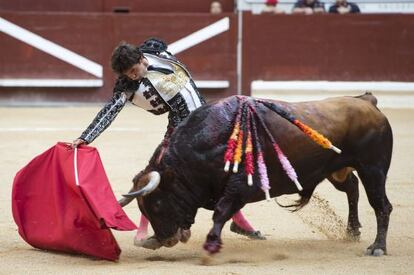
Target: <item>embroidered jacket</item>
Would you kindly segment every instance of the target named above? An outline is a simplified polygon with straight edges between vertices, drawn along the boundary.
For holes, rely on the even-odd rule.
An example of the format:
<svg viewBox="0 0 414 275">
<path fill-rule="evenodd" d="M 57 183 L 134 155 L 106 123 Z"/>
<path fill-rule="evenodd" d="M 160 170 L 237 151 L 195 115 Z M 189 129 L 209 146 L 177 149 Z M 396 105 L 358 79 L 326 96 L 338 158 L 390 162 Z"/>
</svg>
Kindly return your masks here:
<svg viewBox="0 0 414 275">
<path fill-rule="evenodd" d="M 168 128 L 174 128 L 190 114 L 191 112 L 205 103 L 204 99 L 200 95 L 190 74 L 182 63 L 176 60 L 175 57 L 166 52 L 162 52 L 157 55 L 143 53 L 149 62 L 148 71 L 146 77 L 139 81 L 132 81 L 125 77 L 119 77 L 116 82 L 113 92 L 113 96 L 110 100 L 98 113 L 92 122 L 82 134 L 79 138 L 89 143 L 93 142 L 112 122 L 125 105 L 127 101 L 156 115 L 164 114 L 169 111 L 169 121 Z"/>
</svg>

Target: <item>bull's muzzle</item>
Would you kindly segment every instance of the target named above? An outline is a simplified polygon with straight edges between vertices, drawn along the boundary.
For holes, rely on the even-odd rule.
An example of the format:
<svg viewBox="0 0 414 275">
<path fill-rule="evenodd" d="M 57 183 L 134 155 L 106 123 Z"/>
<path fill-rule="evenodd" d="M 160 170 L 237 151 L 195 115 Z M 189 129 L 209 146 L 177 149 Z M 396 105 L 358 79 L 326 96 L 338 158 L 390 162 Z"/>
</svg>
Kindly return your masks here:
<svg viewBox="0 0 414 275">
<path fill-rule="evenodd" d="M 145 196 L 147 195 L 157 188 L 160 182 L 161 178 L 160 174 L 158 172 L 154 171 L 153 171 L 149 173 L 148 172 L 149 179 L 147 184 L 141 189 L 137 191 L 122 195 L 123 196 L 127 198 L 133 198 L 141 196 Z"/>
</svg>

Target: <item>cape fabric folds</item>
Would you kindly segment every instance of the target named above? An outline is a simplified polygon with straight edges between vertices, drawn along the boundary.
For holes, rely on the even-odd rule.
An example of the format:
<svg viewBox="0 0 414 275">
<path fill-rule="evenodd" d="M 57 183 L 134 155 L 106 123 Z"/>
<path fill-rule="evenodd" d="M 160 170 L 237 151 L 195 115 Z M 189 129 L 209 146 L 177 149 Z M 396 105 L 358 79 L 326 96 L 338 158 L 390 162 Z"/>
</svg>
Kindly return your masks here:
<svg viewBox="0 0 414 275">
<path fill-rule="evenodd" d="M 18 228 L 19 233 L 24 240 L 34 247 L 42 249 L 85 254 L 109 260 L 118 260 L 121 250 L 109 228 L 120 230 L 133 230 L 137 227 L 127 216 L 118 203 L 113 193 L 97 150 L 93 147 L 87 146 L 77 147 L 77 169 L 79 186 L 76 182 L 74 160 L 76 151 L 63 142 L 58 144 L 35 158 L 16 174 L 13 185 L 12 198 L 12 206 L 13 216 Z"/>
</svg>

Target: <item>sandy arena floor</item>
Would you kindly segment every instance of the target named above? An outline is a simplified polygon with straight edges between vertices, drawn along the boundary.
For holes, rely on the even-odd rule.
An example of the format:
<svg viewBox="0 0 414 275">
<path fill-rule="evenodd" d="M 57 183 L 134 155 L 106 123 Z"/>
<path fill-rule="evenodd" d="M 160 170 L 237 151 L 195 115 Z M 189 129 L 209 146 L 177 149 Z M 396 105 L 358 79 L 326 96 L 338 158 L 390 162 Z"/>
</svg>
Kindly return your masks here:
<svg viewBox="0 0 414 275">
<path fill-rule="evenodd" d="M 224 248 L 220 254 L 212 258 L 206 256 L 201 246 L 212 224 L 211 218 L 212 212 L 200 210 L 192 230 L 192 237 L 187 245 L 180 244 L 173 248 L 151 251 L 133 246 L 134 232 L 114 232 L 123 251 L 119 263 L 93 259 L 88 257 L 41 251 L 26 244 L 19 236 L 11 212 L 11 197 L 12 183 L 15 173 L 33 158 L 59 141 L 71 141 L 78 137 L 99 110 L 100 106 L 69 108 L 0 108 L 0 270 L 0 274 L 195 274 L 370 274 L 414 274 L 414 171 L 412 161 L 414 153 L 414 110 L 384 110 L 394 129 L 394 153 L 387 184 L 387 194 L 394 208 L 391 218 L 388 239 L 388 255 L 380 258 L 364 256 L 364 250 L 374 241 L 376 229 L 375 217 L 360 184 L 360 219 L 363 226 L 360 242 L 345 241 L 342 232 L 347 216 L 346 195 L 337 191 L 326 181 L 317 188 L 317 198 L 299 213 L 293 214 L 277 206 L 274 201 L 252 204 L 245 207 L 244 212 L 251 222 L 268 237 L 266 241 L 253 241 L 230 232 L 228 224 L 223 231 Z M 133 107 L 126 107 L 109 129 L 92 144 L 98 148 L 117 198 L 129 189 L 132 177 L 144 167 L 152 152 L 162 137 L 166 126 L 166 117 L 157 117 Z M 135 221 L 139 220 L 139 210 L 134 202 L 126 207 L 127 214 Z"/>
</svg>

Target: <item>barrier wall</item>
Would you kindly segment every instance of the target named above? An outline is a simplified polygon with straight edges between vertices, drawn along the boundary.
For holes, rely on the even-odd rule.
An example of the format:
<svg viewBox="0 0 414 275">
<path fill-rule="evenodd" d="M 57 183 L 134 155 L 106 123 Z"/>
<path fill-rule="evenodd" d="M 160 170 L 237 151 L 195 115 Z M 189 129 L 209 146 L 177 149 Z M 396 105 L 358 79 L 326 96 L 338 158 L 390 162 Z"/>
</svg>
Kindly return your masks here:
<svg viewBox="0 0 414 275">
<path fill-rule="evenodd" d="M 254 80 L 318 80 L 341 81 L 391 81 L 414 82 L 414 15 L 393 14 L 389 15 L 340 15 L 327 14 L 316 16 L 292 15 L 253 15 L 245 12 L 243 21 L 243 91 L 248 95 L 250 88 L 250 83 Z"/>
<path fill-rule="evenodd" d="M 230 29 L 177 54 L 178 59 L 187 65 L 195 80 L 222 80 L 229 81 L 229 89 L 216 89 L 209 94 L 210 98 L 220 97 L 229 95 L 236 90 L 236 44 L 237 34 L 236 17 L 233 13 L 216 16 L 205 14 L 156 14 L 158 15 L 139 13 L 121 14 L 105 13 L 101 14 L 59 13 L 10 13 L 2 12 L 0 16 L 7 20 L 44 38 L 68 49 L 103 66 L 103 74 L 104 86 L 99 88 L 0 88 L 0 98 L 18 101 L 42 100 L 53 101 L 104 101 L 112 92 L 115 76 L 110 67 L 109 60 L 113 49 L 119 42 L 123 40 L 133 44 L 139 44 L 150 36 L 161 37 L 168 43 L 172 43 L 220 20 L 224 17 L 229 18 Z M 42 78 L 51 79 L 96 79 L 96 77 L 10 36 L 0 32 L 1 61 L 0 74 L 1 78 L 24 79 Z"/>
</svg>

